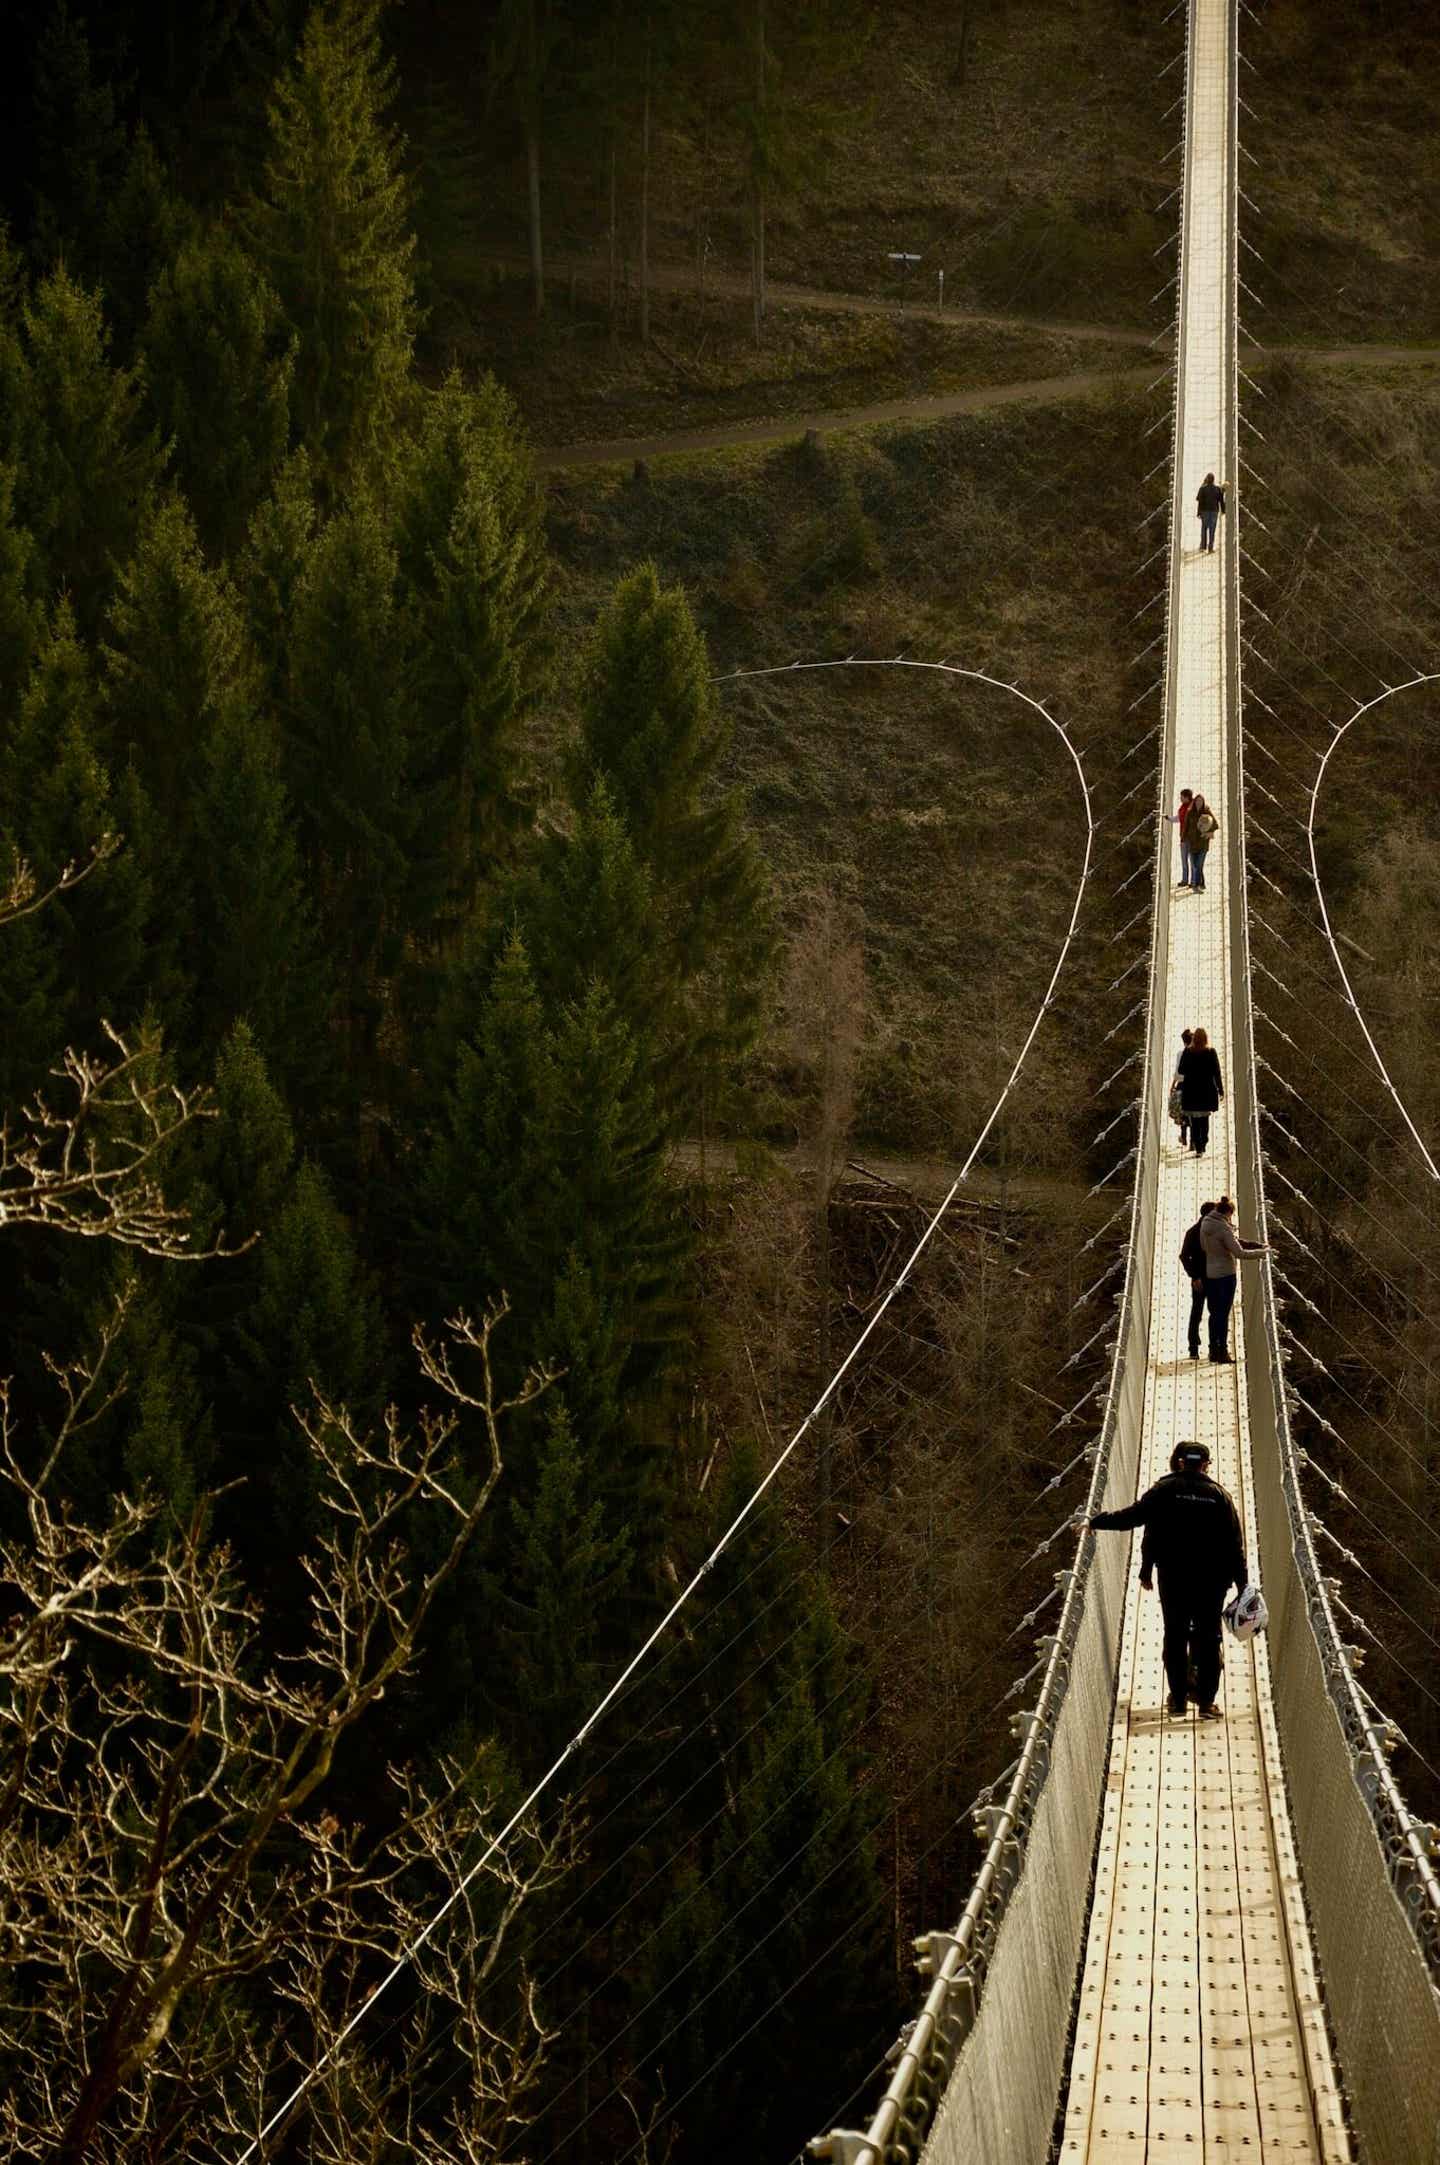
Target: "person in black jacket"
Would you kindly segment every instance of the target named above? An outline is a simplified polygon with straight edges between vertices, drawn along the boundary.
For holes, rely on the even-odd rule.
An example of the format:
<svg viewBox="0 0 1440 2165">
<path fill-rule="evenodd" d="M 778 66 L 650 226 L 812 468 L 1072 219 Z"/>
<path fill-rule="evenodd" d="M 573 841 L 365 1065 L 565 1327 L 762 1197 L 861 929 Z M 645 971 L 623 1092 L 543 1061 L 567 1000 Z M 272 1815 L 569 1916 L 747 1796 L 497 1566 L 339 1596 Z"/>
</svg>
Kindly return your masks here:
<svg viewBox="0 0 1440 2165">
<path fill-rule="evenodd" d="M 1248 1579 L 1240 1521 L 1231 1497 L 1207 1472 L 1211 1452 L 1203 1443 L 1182 1440 L 1171 1455 L 1171 1471 L 1128 1508 L 1096 1514 L 1088 1522 L 1093 1530 L 1127 1530 L 1144 1526 L 1139 1581 L 1148 1590 L 1158 1569 L 1160 1601 L 1165 1625 L 1163 1651 L 1170 1714 L 1183 1717 L 1192 1687 L 1202 1719 L 1221 1719 L 1215 1699 L 1221 1673 L 1221 1610 L 1230 1583 L 1242 1590 Z"/>
<path fill-rule="evenodd" d="M 1201 530 L 1200 546 L 1202 553 L 1213 553 L 1218 518 L 1226 510 L 1224 486 L 1216 483 L 1213 472 L 1208 472 L 1197 494 L 1197 509 Z"/>
<path fill-rule="evenodd" d="M 1201 1239 L 1201 1223 L 1215 1207 L 1212 1200 L 1200 1204 L 1199 1218 L 1186 1232 L 1179 1255 L 1180 1263 L 1190 1282 L 1192 1295 L 1187 1338 L 1189 1357 L 1198 1361 L 1200 1351 L 1199 1338 L 1200 1323 L 1206 1308 L 1206 1258 Z"/>
<path fill-rule="evenodd" d="M 1218 1055 L 1210 1043 L 1205 1028 L 1197 1027 L 1192 1032 L 1191 1043 L 1180 1053 L 1176 1071 L 1181 1085 L 1181 1106 L 1190 1128 L 1191 1145 L 1196 1156 L 1204 1156 L 1207 1147 L 1210 1117 L 1217 1111 L 1224 1089 Z"/>
</svg>

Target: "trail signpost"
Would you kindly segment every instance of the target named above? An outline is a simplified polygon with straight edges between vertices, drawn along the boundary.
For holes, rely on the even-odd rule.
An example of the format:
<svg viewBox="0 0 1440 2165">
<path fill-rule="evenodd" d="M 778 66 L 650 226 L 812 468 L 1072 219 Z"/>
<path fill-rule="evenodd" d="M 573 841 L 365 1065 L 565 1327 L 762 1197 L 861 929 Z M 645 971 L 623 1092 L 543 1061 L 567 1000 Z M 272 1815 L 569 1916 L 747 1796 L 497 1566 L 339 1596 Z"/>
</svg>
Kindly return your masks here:
<svg viewBox="0 0 1440 2165">
<path fill-rule="evenodd" d="M 902 310 L 905 303 L 908 277 L 912 269 L 922 261 L 920 254 L 897 251 L 889 251 L 886 259 L 900 266 L 901 290 L 901 302 Z"/>
</svg>

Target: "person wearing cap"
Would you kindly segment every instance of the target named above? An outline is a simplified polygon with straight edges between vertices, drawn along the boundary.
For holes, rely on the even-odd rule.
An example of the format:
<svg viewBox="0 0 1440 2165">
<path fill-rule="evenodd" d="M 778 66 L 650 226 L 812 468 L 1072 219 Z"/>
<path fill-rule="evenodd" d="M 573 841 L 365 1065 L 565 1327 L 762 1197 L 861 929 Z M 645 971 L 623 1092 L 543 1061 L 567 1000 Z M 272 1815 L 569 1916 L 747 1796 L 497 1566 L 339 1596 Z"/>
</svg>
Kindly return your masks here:
<svg viewBox="0 0 1440 2165">
<path fill-rule="evenodd" d="M 1240 1520 L 1231 1496 L 1207 1474 L 1211 1454 L 1205 1444 L 1188 1440 L 1178 1443 L 1170 1459 L 1170 1472 L 1128 1507 L 1093 1515 L 1088 1522 L 1093 1531 L 1144 1529 L 1139 1579 L 1148 1591 L 1157 1571 L 1164 1626 L 1163 1656 L 1171 1716 L 1184 1717 L 1192 1690 L 1202 1719 L 1221 1719 L 1216 1699 L 1221 1670 L 1221 1612 L 1230 1585 L 1242 1591 L 1248 1578 Z"/>
</svg>

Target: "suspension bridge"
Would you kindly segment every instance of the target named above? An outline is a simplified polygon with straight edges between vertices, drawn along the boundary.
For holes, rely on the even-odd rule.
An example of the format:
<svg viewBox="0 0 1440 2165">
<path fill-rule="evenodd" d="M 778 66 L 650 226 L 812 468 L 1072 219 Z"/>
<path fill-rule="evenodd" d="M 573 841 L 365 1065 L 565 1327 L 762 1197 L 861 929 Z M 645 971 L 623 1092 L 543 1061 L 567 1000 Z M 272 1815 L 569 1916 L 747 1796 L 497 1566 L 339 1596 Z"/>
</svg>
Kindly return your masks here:
<svg viewBox="0 0 1440 2165">
<path fill-rule="evenodd" d="M 1263 1238 L 1266 1218 L 1252 1032 L 1239 621 L 1242 511 L 1233 488 L 1213 554 L 1196 549 L 1195 490 L 1210 470 L 1233 483 L 1241 473 L 1237 323 L 1241 0 L 1187 0 L 1160 802 L 1169 807 L 1181 782 L 1202 791 L 1221 814 L 1205 893 L 1172 893 L 1170 828 L 1160 827 L 1135 1190 L 1125 1282 L 1087 1513 L 1126 1502 L 1163 1472 L 1180 1438 L 1202 1439 L 1241 1510 L 1247 1548 L 1271 1607 L 1269 1636 L 1226 1649 L 1223 1724 L 1167 1717 L 1159 1614 L 1123 1538 L 1080 1533 L 1035 1703 L 1016 1719 L 1021 1751 L 1002 1799 L 986 1807 L 984 1862 L 958 1922 L 918 1943 L 928 1993 L 901 2040 L 886 2094 L 867 2125 L 818 2136 L 810 2155 L 835 2165 L 1042 2165 L 1186 2159 L 1365 2160 L 1434 2165 L 1440 2158 L 1440 1885 L 1434 1830 L 1416 1822 L 1390 1773 L 1385 1729 L 1358 1681 L 1302 1498 L 1282 1365 L 1277 1294 L 1268 1264 L 1241 1268 L 1233 1367 L 1185 1360 L 1178 1249 L 1204 1195 L 1236 1197 L 1242 1226 Z M 1219 1051 L 1228 1094 L 1203 1163 L 1168 1135 L 1164 1101 L 1183 1027 L 1200 1022 Z"/>
<path fill-rule="evenodd" d="M 1317 1560 L 1316 1535 L 1338 1545 L 1304 1502 L 1281 1344 L 1295 1344 L 1268 1260 L 1241 1271 L 1232 1366 L 1186 1361 L 1179 1247 L 1204 1195 L 1235 1197 L 1242 1229 L 1264 1239 L 1267 1226 L 1253 979 L 1294 994 L 1250 954 L 1240 605 L 1245 513 L 1233 485 L 1213 554 L 1195 548 L 1194 491 L 1208 472 L 1239 481 L 1238 224 L 1243 0 L 1178 0 L 1185 21 L 1166 600 L 1151 943 L 1144 1026 L 1133 1198 L 1100 1436 L 1048 1485 L 1093 1461 L 1072 1559 L 1018 1631 L 1058 1602 L 1055 1626 L 1040 1639 L 1035 1701 L 1012 1719 L 1019 1753 L 976 1814 L 985 1855 L 956 1921 L 916 1943 L 926 1995 L 890 2056 L 890 2080 L 866 2123 L 817 2134 L 808 2153 L 829 2165 L 1155 2165 L 1174 2160 L 1440 2165 L 1440 1863 L 1436 1832 L 1411 1813 L 1389 1767 L 1394 1733 L 1358 1679 L 1359 1655 L 1340 1627 L 1363 1628 Z M 542 1797 L 559 1785 L 653 1656 L 819 1419 L 913 1272 L 997 1123 L 1053 1000 L 1098 859 L 1085 767 L 1063 723 L 1019 687 L 953 663 L 852 658 L 791 668 L 916 670 L 1009 693 L 1055 731 L 1075 771 L 1086 821 L 1084 861 L 1058 960 L 1001 1093 L 956 1177 L 839 1366 L 749 1497 L 576 1732 L 364 1996 L 317 2060 L 276 2099 L 234 2165 L 256 2158 L 402 1978 Z M 1180 1438 L 1202 1439 L 1241 1510 L 1246 1550 L 1270 1604 L 1269 1634 L 1227 1650 L 1221 1724 L 1166 1716 L 1158 1600 L 1139 1588 L 1131 1542 L 1083 1525 L 1157 1479 Z M 1171 1138 L 1164 1105 L 1182 1028 L 1203 1022 L 1218 1050 L 1228 1093 L 1203 1166 Z M 1303 822 L 1325 940 L 1372 1057 L 1432 1180 L 1440 1175 L 1385 1069 L 1337 949 L 1315 856 L 1315 812 L 1331 751 L 1384 698 L 1440 679 L 1415 673 L 1334 724 Z M 1184 783 L 1203 792 L 1221 816 L 1204 894 L 1172 892 L 1170 830 L 1158 821 Z M 811 1967 L 845 1962 L 843 1939 L 819 1950 Z M 746 669 L 732 679 L 784 676 L 787 669 Z M 650 2155 L 643 2129 L 624 2159 Z"/>
</svg>

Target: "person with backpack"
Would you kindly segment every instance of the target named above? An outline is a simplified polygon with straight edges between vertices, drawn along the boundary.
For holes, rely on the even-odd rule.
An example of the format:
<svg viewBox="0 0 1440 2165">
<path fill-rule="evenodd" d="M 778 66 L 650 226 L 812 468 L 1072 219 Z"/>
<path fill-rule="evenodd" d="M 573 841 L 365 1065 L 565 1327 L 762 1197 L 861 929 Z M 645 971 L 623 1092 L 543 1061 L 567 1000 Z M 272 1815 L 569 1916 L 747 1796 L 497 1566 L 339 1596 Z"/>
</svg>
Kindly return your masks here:
<svg viewBox="0 0 1440 2165">
<path fill-rule="evenodd" d="M 1180 1051 L 1169 1089 L 1169 1109 L 1171 1118 L 1176 1121 L 1179 1131 L 1179 1141 L 1182 1151 L 1189 1146 L 1189 1120 L 1184 1108 L 1179 1063 L 1179 1058 L 1192 1042 L 1192 1031 L 1187 1028 L 1182 1030 Z"/>
<path fill-rule="evenodd" d="M 1218 519 L 1226 510 L 1224 485 L 1217 484 L 1213 472 L 1208 472 L 1197 494 L 1196 501 L 1201 530 L 1200 548 L 1202 553 L 1213 553 Z"/>
<path fill-rule="evenodd" d="M 1190 890 L 1197 893 L 1205 890 L 1205 856 L 1218 827 L 1218 821 L 1202 795 L 1197 794 L 1193 800 L 1185 828 L 1190 861 Z"/>
<path fill-rule="evenodd" d="M 1252 1260 L 1268 1252 L 1267 1244 L 1242 1240 L 1233 1228 L 1234 1203 L 1224 1195 L 1200 1221 L 1198 1238 L 1205 1257 L 1205 1298 L 1209 1316 L 1209 1357 L 1212 1363 L 1232 1364 L 1232 1357 L 1228 1349 L 1229 1321 L 1236 1290 L 1238 1260 Z"/>
<path fill-rule="evenodd" d="M 1218 1056 L 1202 1026 L 1192 1030 L 1190 1042 L 1179 1055 L 1176 1072 L 1180 1085 L 1181 1111 L 1188 1122 L 1191 1144 L 1197 1156 L 1203 1156 L 1208 1146 L 1210 1117 L 1217 1111 L 1224 1089 Z"/>
<path fill-rule="evenodd" d="M 1191 880 L 1191 861 L 1189 845 L 1187 838 L 1187 824 L 1192 806 L 1194 793 L 1190 788 L 1184 788 L 1180 792 L 1176 813 L 1163 816 L 1166 822 L 1177 827 L 1180 855 L 1180 888 L 1188 890 Z"/>
<path fill-rule="evenodd" d="M 1213 1201 L 1201 1202 L 1198 1220 L 1186 1231 L 1179 1254 L 1181 1266 L 1190 1281 L 1191 1301 L 1187 1338 L 1189 1358 L 1198 1361 L 1200 1353 L 1199 1334 L 1201 1320 L 1206 1310 L 1206 1258 L 1200 1236 L 1202 1223 L 1215 1207 Z"/>
<path fill-rule="evenodd" d="M 1242 1529 L 1233 1499 L 1208 1473 L 1211 1453 L 1205 1444 L 1187 1440 L 1177 1443 L 1170 1460 L 1170 1472 L 1127 1508 L 1096 1514 L 1087 1522 L 1094 1531 L 1144 1528 L 1139 1575 L 1141 1586 L 1149 1591 L 1157 1569 L 1164 1626 L 1163 1654 L 1170 1715 L 1182 1719 L 1192 1693 L 1202 1719 L 1222 1719 L 1216 1700 L 1221 1671 L 1221 1613 L 1230 1584 L 1243 1591 L 1248 1581 Z"/>
</svg>

